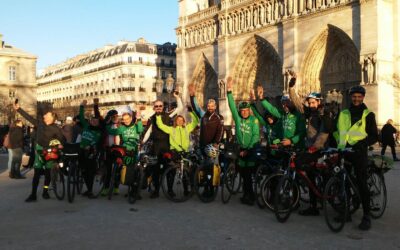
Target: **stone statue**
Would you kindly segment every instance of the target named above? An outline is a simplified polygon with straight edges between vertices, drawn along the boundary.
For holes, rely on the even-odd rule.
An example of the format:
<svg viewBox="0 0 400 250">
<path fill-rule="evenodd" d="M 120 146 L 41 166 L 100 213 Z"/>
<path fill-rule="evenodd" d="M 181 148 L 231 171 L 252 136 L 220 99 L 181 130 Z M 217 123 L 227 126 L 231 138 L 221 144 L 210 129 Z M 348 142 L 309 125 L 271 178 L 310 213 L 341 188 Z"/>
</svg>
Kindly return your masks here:
<svg viewBox="0 0 400 250">
<path fill-rule="evenodd" d="M 219 85 L 219 98 L 224 98 L 225 96 L 225 84 L 224 80 L 220 80 Z"/>
</svg>

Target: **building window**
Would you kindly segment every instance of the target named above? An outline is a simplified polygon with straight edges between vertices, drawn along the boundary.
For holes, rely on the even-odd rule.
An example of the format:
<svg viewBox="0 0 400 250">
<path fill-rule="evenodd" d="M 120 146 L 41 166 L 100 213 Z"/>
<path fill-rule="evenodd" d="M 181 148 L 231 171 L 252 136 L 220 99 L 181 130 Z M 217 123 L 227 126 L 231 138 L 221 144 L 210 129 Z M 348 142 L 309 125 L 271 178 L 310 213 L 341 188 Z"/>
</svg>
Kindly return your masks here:
<svg viewBox="0 0 400 250">
<path fill-rule="evenodd" d="M 9 80 L 11 81 L 15 81 L 16 79 L 16 67 L 14 66 L 10 66 L 9 69 Z"/>
<path fill-rule="evenodd" d="M 173 60 L 170 60 L 170 67 L 173 67 Z"/>
<path fill-rule="evenodd" d="M 143 62 L 143 58 L 141 57 L 139 57 L 139 61 L 142 65 Z"/>
<path fill-rule="evenodd" d="M 163 59 L 161 59 L 161 66 L 164 66 L 165 64 L 165 60 Z"/>
<path fill-rule="evenodd" d="M 165 71 L 160 72 L 162 73 L 162 77 L 163 79 L 166 78 L 166 74 Z"/>
<path fill-rule="evenodd" d="M 128 57 L 128 63 L 132 63 L 132 57 Z"/>
</svg>

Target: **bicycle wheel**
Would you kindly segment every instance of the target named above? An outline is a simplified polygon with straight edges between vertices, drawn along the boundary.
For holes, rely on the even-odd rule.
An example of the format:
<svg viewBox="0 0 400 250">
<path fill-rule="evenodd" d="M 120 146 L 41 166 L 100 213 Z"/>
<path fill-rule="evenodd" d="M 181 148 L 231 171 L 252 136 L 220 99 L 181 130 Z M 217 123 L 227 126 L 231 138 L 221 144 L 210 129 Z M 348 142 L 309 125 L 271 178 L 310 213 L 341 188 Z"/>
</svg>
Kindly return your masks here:
<svg viewBox="0 0 400 250">
<path fill-rule="evenodd" d="M 105 164 L 101 162 L 100 161 L 97 165 L 96 172 L 94 177 L 93 186 L 92 190 L 94 197 L 98 197 L 104 188 L 107 172 Z"/>
<path fill-rule="evenodd" d="M 62 170 L 61 170 L 58 166 L 51 169 L 51 179 L 53 191 L 55 195 L 58 200 L 63 200 L 65 196 L 65 190 L 64 175 Z"/>
<path fill-rule="evenodd" d="M 194 190 L 191 181 L 190 175 L 190 171 L 187 167 L 183 167 L 183 171 L 180 166 L 170 166 L 164 173 L 162 177 L 161 186 L 164 194 L 166 198 L 174 202 L 183 202 L 189 199 L 192 195 Z"/>
<path fill-rule="evenodd" d="M 282 223 L 287 221 L 294 207 L 298 204 L 299 198 L 299 189 L 297 183 L 293 180 L 287 176 L 283 176 L 279 181 L 278 185 L 275 192 L 274 203 L 274 209 L 275 215 L 278 221 Z"/>
<path fill-rule="evenodd" d="M 114 163 L 112 166 L 110 180 L 109 185 L 108 196 L 107 194 L 108 200 L 112 200 L 111 199 L 113 195 L 113 191 L 116 179 L 116 172 L 118 167 L 117 163 Z"/>
<path fill-rule="evenodd" d="M 283 174 L 281 173 L 277 173 L 272 175 L 271 175 L 263 181 L 262 185 L 261 186 L 261 197 L 265 205 L 269 210 L 274 211 L 274 197 L 276 189 L 280 179 L 282 178 Z"/>
<path fill-rule="evenodd" d="M 210 166 L 206 167 L 202 166 L 197 168 L 195 172 L 194 185 L 194 189 L 197 195 L 202 202 L 206 203 L 214 201 L 217 195 L 218 191 L 218 185 L 214 186 L 213 183 L 213 175 L 212 170 L 213 166 Z"/>
<path fill-rule="evenodd" d="M 338 232 L 341 231 L 345 224 L 346 219 L 348 215 L 347 193 L 343 184 L 341 180 L 336 177 L 332 177 L 328 182 L 325 189 L 324 194 L 323 204 L 325 220 L 330 230 L 334 232 Z"/>
<path fill-rule="evenodd" d="M 369 189 L 370 195 L 370 214 L 372 218 L 377 219 L 381 217 L 382 217 L 386 208 L 387 198 L 387 192 L 385 183 L 384 178 L 381 174 L 374 172 L 372 172 L 369 177 L 367 181 Z"/>
<path fill-rule="evenodd" d="M 266 165 L 262 165 L 258 167 L 255 173 L 253 183 L 256 200 L 258 207 L 262 209 L 266 207 L 266 205 L 262 197 L 262 193 L 261 189 L 263 182 L 267 179 L 269 174 L 270 174 L 270 167 Z"/>
<path fill-rule="evenodd" d="M 227 188 L 231 194 L 235 194 L 239 192 L 241 187 L 241 181 L 242 183 L 241 177 L 237 168 L 236 164 L 233 162 L 231 162 L 228 166 L 227 173 L 230 177 L 227 180 L 229 181 L 225 184 L 227 184 Z"/>
<path fill-rule="evenodd" d="M 77 193 L 80 194 L 83 192 L 84 179 L 83 176 L 83 171 L 79 165 L 77 163 L 75 170 L 76 168 L 75 172 L 76 188 Z"/>
<path fill-rule="evenodd" d="M 232 194 L 229 190 L 227 186 L 230 181 L 231 180 L 227 180 L 232 177 L 228 175 L 228 171 L 226 169 L 225 172 L 221 181 L 221 199 L 223 203 L 223 204 L 227 204 L 229 201 L 232 195 Z"/>
<path fill-rule="evenodd" d="M 309 188 L 307 184 L 303 179 L 304 178 L 299 178 L 297 179 L 300 193 L 300 200 L 305 203 L 308 204 L 310 203 L 310 198 L 309 200 L 310 193 L 309 195 L 310 191 Z"/>
<path fill-rule="evenodd" d="M 128 185 L 128 201 L 130 204 L 134 204 L 136 201 L 137 200 L 141 198 L 140 195 L 141 188 L 143 177 L 142 179 L 143 173 L 143 169 L 139 166 L 135 166 L 134 169 L 132 184 Z"/>
<path fill-rule="evenodd" d="M 361 204 L 361 198 L 358 189 L 352 179 L 353 179 L 352 176 L 350 180 L 349 178 L 346 183 L 346 191 L 347 199 L 348 211 L 350 214 L 351 215 L 353 214 L 360 208 Z"/>
<path fill-rule="evenodd" d="M 68 170 L 67 181 L 67 194 L 68 200 L 71 204 L 74 201 L 76 184 L 76 166 L 74 162 L 70 161 L 71 162 L 68 162 L 67 172 Z"/>
</svg>

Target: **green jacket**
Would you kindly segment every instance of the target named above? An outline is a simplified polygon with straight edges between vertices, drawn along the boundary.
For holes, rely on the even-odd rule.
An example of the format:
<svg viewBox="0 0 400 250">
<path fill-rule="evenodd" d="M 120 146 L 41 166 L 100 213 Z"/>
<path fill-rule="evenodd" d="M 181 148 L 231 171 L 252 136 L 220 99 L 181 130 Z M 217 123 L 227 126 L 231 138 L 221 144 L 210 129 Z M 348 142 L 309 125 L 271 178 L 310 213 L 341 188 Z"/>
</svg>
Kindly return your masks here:
<svg viewBox="0 0 400 250">
<path fill-rule="evenodd" d="M 236 138 L 238 143 L 242 149 L 249 149 L 253 148 L 257 144 L 258 144 L 260 140 L 259 127 L 259 122 L 257 118 L 251 115 L 247 119 L 243 119 L 239 114 L 237 109 L 231 92 L 228 92 L 227 96 L 228 98 L 228 102 L 235 124 L 235 132 Z"/>
<path fill-rule="evenodd" d="M 133 123 L 127 126 L 125 125 L 120 125 L 120 126 L 116 128 L 112 128 L 112 126 L 107 124 L 106 129 L 109 135 L 118 135 L 121 137 L 122 141 L 122 146 L 123 146 L 129 151 L 137 151 L 139 142 L 140 140 L 140 135 L 143 131 L 144 130 L 143 125 L 141 120 L 139 120 L 135 123 Z"/>
<path fill-rule="evenodd" d="M 80 147 L 82 148 L 86 148 L 91 146 L 98 145 L 102 137 L 102 132 L 100 128 L 96 129 L 91 128 L 89 123 L 87 121 L 84 116 L 84 106 L 80 106 L 79 114 L 79 118 L 81 122 L 83 130 L 82 129 Z"/>
<path fill-rule="evenodd" d="M 187 152 L 189 148 L 190 144 L 190 134 L 196 127 L 199 123 L 199 119 L 194 113 L 190 113 L 190 114 L 192 121 L 184 127 L 174 127 L 165 125 L 162 121 L 161 116 L 157 115 L 156 118 L 156 123 L 159 129 L 168 134 L 169 134 L 170 149 L 175 150 L 179 152 L 183 152 L 181 151 Z"/>
<path fill-rule="evenodd" d="M 261 103 L 266 110 L 278 119 L 278 121 L 276 125 L 276 129 L 277 135 L 280 140 L 286 139 L 290 139 L 295 146 L 299 148 L 303 148 L 305 147 L 304 143 L 304 139 L 306 135 L 305 121 L 302 115 L 297 110 L 292 113 L 286 113 L 282 110 L 279 110 L 266 100 L 264 98 Z"/>
<path fill-rule="evenodd" d="M 276 126 L 277 128 L 276 124 L 272 125 L 268 124 L 268 123 L 262 116 L 258 111 L 254 105 L 252 103 L 251 108 L 251 109 L 261 125 L 264 127 L 264 133 L 269 146 L 276 143 L 277 135 Z"/>
</svg>

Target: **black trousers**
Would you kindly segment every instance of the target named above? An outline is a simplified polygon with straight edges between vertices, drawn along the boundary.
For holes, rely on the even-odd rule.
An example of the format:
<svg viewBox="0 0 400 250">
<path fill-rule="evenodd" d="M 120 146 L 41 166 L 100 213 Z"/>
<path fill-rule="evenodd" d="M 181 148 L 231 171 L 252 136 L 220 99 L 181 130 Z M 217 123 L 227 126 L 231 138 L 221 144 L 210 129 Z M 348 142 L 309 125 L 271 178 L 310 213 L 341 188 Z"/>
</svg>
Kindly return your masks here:
<svg viewBox="0 0 400 250">
<path fill-rule="evenodd" d="M 395 149 L 395 144 L 382 144 L 382 146 L 381 155 L 385 155 L 385 152 L 388 145 L 391 149 L 391 152 L 394 160 L 397 159 Z"/>
<path fill-rule="evenodd" d="M 164 153 L 169 152 L 170 152 L 169 145 L 165 143 L 156 141 L 153 142 L 153 147 L 152 154 L 157 156 L 158 162 L 157 160 L 157 164 L 153 165 L 152 168 L 152 180 L 155 188 L 155 192 L 159 192 L 160 188 L 160 177 L 163 171 L 164 171 L 165 171 L 167 167 L 167 163 L 165 159 L 163 157 Z M 163 165 L 163 170 L 162 172 L 161 170 L 161 165 Z M 172 190 L 172 184 L 167 186 L 171 186 L 170 190 Z"/>
<path fill-rule="evenodd" d="M 243 179 L 243 195 L 244 197 L 248 197 L 251 199 L 255 199 L 255 195 L 254 193 L 253 186 L 252 177 L 255 173 L 256 168 L 247 166 L 248 167 L 239 167 L 239 170 L 241 175 Z"/>
<path fill-rule="evenodd" d="M 32 182 L 32 195 L 36 196 L 37 192 L 37 189 L 39 184 L 40 176 L 43 175 L 45 176 L 44 185 L 44 191 L 45 189 L 47 190 L 49 185 L 50 185 L 51 180 L 51 176 L 50 175 L 51 169 L 44 169 L 34 168 L 34 176 Z"/>
<path fill-rule="evenodd" d="M 349 154 L 344 158 L 352 163 L 354 169 L 354 173 L 356 178 L 356 184 L 358 188 L 360 193 L 364 216 L 368 216 L 370 211 L 370 195 L 367 182 L 368 176 L 368 148 L 363 146 L 364 147 L 354 149 L 356 152 Z"/>
</svg>

